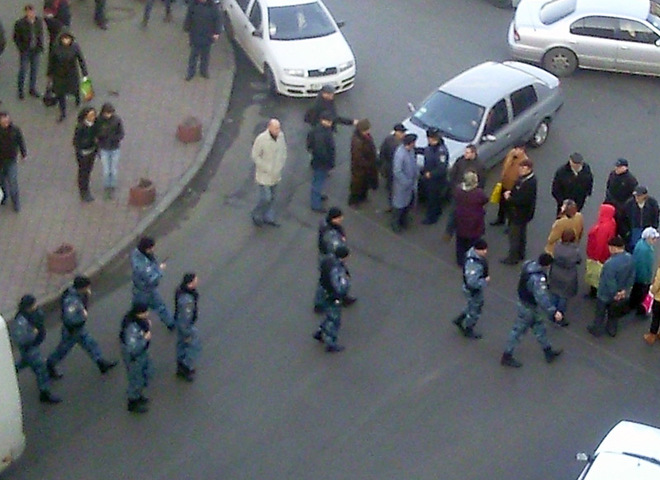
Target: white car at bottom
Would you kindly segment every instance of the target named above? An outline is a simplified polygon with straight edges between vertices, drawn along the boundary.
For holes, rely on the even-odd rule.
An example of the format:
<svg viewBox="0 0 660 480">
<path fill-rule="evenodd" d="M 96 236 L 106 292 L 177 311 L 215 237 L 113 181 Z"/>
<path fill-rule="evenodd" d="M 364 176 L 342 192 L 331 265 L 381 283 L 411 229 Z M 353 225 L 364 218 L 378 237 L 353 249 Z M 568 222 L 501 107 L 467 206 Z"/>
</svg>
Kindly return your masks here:
<svg viewBox="0 0 660 480">
<path fill-rule="evenodd" d="M 577 480 L 660 480 L 660 429 L 644 424 L 624 420 L 615 425 L 603 439 L 593 454 L 578 453 L 578 460 L 587 460 L 587 464 Z"/>
<path fill-rule="evenodd" d="M 353 87 L 356 73 L 355 57 L 337 23 L 321 0 L 221 0 L 225 27 L 228 34 L 244 51 L 256 68 L 265 76 L 269 89 L 274 93 L 295 97 L 314 97 L 325 84 L 333 85 L 337 94 Z"/>
</svg>

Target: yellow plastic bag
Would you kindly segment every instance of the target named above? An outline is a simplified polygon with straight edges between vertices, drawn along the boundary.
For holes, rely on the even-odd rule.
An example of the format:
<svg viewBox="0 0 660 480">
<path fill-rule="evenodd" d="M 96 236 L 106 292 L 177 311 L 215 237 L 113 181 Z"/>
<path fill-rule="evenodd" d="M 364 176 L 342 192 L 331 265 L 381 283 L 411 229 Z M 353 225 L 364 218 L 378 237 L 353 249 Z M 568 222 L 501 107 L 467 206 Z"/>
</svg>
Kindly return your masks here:
<svg viewBox="0 0 660 480">
<path fill-rule="evenodd" d="M 94 91 L 91 79 L 88 77 L 83 77 L 83 78 L 80 84 L 80 91 L 83 102 L 87 102 L 91 101 L 94 97 Z"/>
<path fill-rule="evenodd" d="M 591 287 L 598 288 L 600 276 L 603 264 L 595 260 L 591 259 L 586 259 L 585 283 Z"/>
<path fill-rule="evenodd" d="M 494 204 L 499 204 L 501 200 L 502 190 L 502 184 L 503 183 L 500 182 L 496 183 L 491 193 L 489 201 Z"/>
</svg>

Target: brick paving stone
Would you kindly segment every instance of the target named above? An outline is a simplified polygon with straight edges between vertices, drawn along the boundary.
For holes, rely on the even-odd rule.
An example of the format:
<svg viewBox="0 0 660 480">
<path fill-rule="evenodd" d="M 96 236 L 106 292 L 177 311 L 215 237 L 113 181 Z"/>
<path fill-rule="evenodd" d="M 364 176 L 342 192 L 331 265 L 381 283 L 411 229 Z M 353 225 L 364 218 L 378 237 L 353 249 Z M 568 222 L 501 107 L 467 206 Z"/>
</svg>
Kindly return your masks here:
<svg viewBox="0 0 660 480">
<path fill-rule="evenodd" d="M 180 179 L 188 169 L 199 166 L 202 142 L 185 146 L 175 139 L 176 127 L 186 116 L 193 115 L 201 121 L 206 135 L 214 135 L 210 128 L 213 117 L 224 110 L 231 92 L 234 68 L 233 50 L 224 36 L 212 49 L 210 80 L 197 77 L 190 82 L 184 81 L 188 51 L 187 35 L 181 30 L 186 8 L 180 0 L 173 7 L 173 23 L 162 23 L 162 5 L 156 4 L 147 30 L 140 29 L 143 4 L 136 0 L 108 0 L 109 30 L 96 29 L 92 19 L 93 1 L 84 2 L 71 2 L 73 18 L 71 29 L 83 51 L 97 97 L 90 103 L 98 109 L 106 101 L 112 102 L 124 123 L 126 137 L 122 144 L 117 197 L 114 201 L 103 201 L 101 162 L 97 160 L 92 176 L 91 189 L 96 201 L 89 204 L 81 203 L 77 192 L 75 155 L 71 144 L 77 110 L 71 97 L 68 103 L 67 119 L 61 124 L 56 123 L 57 107 L 47 108 L 38 100 L 28 97 L 23 101 L 17 100 L 16 81 L 18 58 L 14 44 L 9 44 L 0 59 L 0 109 L 8 111 L 25 136 L 29 155 L 27 161 L 19 163 L 19 181 L 22 209 L 18 215 L 8 205 L 0 207 L 0 226 L 3 247 L 0 251 L 0 313 L 6 317 L 13 315 L 17 301 L 25 292 L 31 292 L 41 299 L 56 296 L 77 272 L 89 272 L 103 255 L 116 248 L 121 240 L 135 231 L 140 221 L 154 216 L 155 207 L 140 209 L 128 206 L 128 189 L 143 177 L 151 179 L 157 187 L 157 203 L 169 189 L 181 188 Z M 46 254 L 63 243 L 72 243 L 76 248 L 79 268 L 71 275 L 58 275 L 47 272 Z M 14 21 L 22 15 L 25 0 L 3 0 L 3 23 L 10 39 Z M 43 53 L 40 66 L 39 91 L 45 90 L 46 54 Z"/>
</svg>

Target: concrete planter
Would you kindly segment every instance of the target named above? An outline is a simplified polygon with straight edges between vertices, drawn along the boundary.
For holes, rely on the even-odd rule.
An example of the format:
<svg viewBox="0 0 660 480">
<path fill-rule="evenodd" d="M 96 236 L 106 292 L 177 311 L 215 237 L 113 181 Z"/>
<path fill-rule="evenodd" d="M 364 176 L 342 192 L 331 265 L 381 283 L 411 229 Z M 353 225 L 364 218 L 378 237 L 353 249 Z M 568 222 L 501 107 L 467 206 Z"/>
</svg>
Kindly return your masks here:
<svg viewBox="0 0 660 480">
<path fill-rule="evenodd" d="M 75 248 L 69 244 L 61 244 L 55 251 L 47 253 L 47 267 L 49 272 L 60 274 L 65 274 L 74 271 L 77 265 L 77 260 Z"/>
<path fill-rule="evenodd" d="M 177 128 L 176 138 L 183 143 L 192 143 L 200 141 L 202 137 L 202 127 L 201 123 L 197 118 L 190 116 L 185 119 Z"/>
<path fill-rule="evenodd" d="M 156 190 L 155 186 L 151 180 L 143 178 L 141 178 L 137 185 L 130 188 L 128 202 L 130 206 L 142 207 L 150 205 L 154 203 L 156 196 Z"/>
</svg>

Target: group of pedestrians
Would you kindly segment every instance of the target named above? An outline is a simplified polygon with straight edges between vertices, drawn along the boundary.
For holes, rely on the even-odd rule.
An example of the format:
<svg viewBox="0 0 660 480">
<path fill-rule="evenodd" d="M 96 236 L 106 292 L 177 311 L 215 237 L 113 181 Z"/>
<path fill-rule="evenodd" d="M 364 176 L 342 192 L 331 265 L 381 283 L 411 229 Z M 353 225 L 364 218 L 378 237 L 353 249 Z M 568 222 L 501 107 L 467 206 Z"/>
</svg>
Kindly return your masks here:
<svg viewBox="0 0 660 480">
<path fill-rule="evenodd" d="M 153 365 L 148 351 L 153 333 L 148 311 L 153 309 L 168 329 L 177 332 L 176 351 L 176 376 L 190 382 L 194 381 L 201 344 L 196 325 L 198 314 L 198 276 L 192 272 L 184 274 L 174 296 L 174 317 L 170 312 L 158 290 L 165 266 L 155 256 L 155 241 L 150 237 L 142 237 L 130 255 L 133 287 L 132 305 L 121 321 L 119 336 L 121 355 L 127 374 L 127 407 L 130 412 L 143 413 L 147 411 L 149 400 L 143 393 L 153 375 Z M 92 280 L 85 276 L 76 276 L 72 284 L 65 290 L 60 299 L 60 310 L 62 325 L 60 342 L 52 353 L 44 360 L 39 347 L 45 339 L 44 313 L 37 305 L 36 298 L 31 294 L 24 295 L 19 302 L 18 311 L 10 325 L 11 335 L 20 357 L 16 364 L 17 371 L 29 366 L 35 374 L 42 403 L 58 403 L 62 400 L 51 391 L 51 380 L 60 380 L 63 376 L 58 367 L 74 346 L 78 343 L 96 364 L 102 375 L 117 365 L 117 361 L 104 357 L 98 344 L 87 329 Z"/>
</svg>

